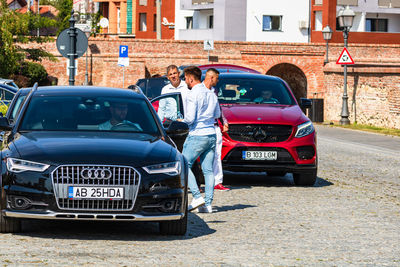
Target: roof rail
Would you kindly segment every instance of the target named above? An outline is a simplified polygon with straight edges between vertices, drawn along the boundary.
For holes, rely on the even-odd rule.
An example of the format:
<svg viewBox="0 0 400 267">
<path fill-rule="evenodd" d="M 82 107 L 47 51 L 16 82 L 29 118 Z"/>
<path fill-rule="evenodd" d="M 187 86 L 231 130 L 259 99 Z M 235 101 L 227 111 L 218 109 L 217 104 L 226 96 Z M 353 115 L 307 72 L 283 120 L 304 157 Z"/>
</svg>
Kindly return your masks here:
<svg viewBox="0 0 400 267">
<path fill-rule="evenodd" d="M 139 94 L 143 94 L 143 92 L 141 88 L 139 86 L 135 85 L 131 85 L 127 87 L 129 88 L 127 89 L 130 89 L 135 92 Z"/>
<path fill-rule="evenodd" d="M 35 92 L 36 91 L 38 87 L 38 83 L 36 81 L 33 86 L 32 91 Z"/>
</svg>

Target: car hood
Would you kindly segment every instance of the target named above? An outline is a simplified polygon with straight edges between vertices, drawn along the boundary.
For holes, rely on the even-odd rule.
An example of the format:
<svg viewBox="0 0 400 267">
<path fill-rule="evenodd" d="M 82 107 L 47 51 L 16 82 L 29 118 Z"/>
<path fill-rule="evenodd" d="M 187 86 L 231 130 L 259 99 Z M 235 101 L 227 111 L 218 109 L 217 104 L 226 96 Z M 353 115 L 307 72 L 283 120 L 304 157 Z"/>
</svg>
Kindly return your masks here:
<svg viewBox="0 0 400 267">
<path fill-rule="evenodd" d="M 159 138 L 148 135 L 141 134 L 109 133 L 94 133 L 30 132 L 16 135 L 14 143 L 20 157 L 24 159 L 53 165 L 68 164 L 126 165 L 136 167 L 155 164 L 161 162 L 167 162 L 172 160 L 177 156 L 174 148 Z"/>
<path fill-rule="evenodd" d="M 297 125 L 302 123 L 308 120 L 301 110 L 299 106 L 295 105 L 290 106 L 282 105 L 258 104 L 224 104 L 222 108 L 223 113 L 229 123 L 270 123 L 275 124 L 275 123 L 291 125 Z"/>
</svg>

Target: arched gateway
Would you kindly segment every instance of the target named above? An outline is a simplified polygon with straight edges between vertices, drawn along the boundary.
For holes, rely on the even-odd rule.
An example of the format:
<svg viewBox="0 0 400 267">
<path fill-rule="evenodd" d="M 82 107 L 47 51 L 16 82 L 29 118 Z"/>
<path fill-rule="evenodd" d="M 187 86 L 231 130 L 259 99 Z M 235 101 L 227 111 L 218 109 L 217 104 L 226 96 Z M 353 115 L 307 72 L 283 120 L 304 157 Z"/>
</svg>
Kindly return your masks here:
<svg viewBox="0 0 400 267">
<path fill-rule="evenodd" d="M 298 67 L 292 64 L 288 63 L 281 63 L 274 66 L 268 70 L 266 74 L 276 76 L 281 78 L 286 81 L 292 90 L 298 102 L 301 97 L 307 97 L 307 80 L 306 76 L 302 70 Z"/>
</svg>

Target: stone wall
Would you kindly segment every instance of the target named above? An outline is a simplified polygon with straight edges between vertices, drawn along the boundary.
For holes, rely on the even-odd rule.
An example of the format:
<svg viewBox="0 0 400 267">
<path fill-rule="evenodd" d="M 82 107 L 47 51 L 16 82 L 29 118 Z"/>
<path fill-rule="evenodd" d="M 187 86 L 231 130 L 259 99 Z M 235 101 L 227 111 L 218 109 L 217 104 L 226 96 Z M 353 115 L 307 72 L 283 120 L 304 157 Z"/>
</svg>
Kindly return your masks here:
<svg viewBox="0 0 400 267">
<path fill-rule="evenodd" d="M 337 44 L 329 45 L 329 63 L 324 66 L 325 52 L 325 44 L 272 43 L 256 42 L 214 42 L 215 50 L 211 51 L 209 55 L 218 56 L 218 63 L 237 64 L 258 70 L 262 73 L 266 73 L 278 64 L 293 65 L 302 71 L 306 79 L 307 98 L 324 98 L 324 120 L 336 122 L 340 120 L 343 89 L 343 67 L 335 64 L 344 46 Z M 183 65 L 208 63 L 208 52 L 203 50 L 203 41 L 150 40 L 128 39 L 101 36 L 89 39 L 90 49 L 88 60 L 89 80 L 95 85 L 102 86 L 121 87 L 136 83 L 137 79 L 156 74 L 164 75 L 166 67 L 170 64 Z M 359 45 L 351 44 L 348 49 L 356 64 L 350 67 L 348 71 L 348 87 L 350 120 L 362 123 L 395 128 L 400 128 L 400 45 Z M 58 62 L 44 61 L 43 63 L 49 74 L 58 78 L 59 85 L 68 85 L 68 77 L 66 67 L 67 59 L 57 56 Z M 122 67 L 117 66 L 119 45 L 128 45 L 130 64 L 125 70 L 124 81 Z M 76 86 L 82 84 L 85 78 L 85 55 L 79 59 L 78 74 L 76 78 Z M 45 49 L 59 56 L 55 43 L 42 44 Z M 356 97 L 353 102 L 353 91 Z M 286 77 L 291 74 L 285 73 Z"/>
</svg>

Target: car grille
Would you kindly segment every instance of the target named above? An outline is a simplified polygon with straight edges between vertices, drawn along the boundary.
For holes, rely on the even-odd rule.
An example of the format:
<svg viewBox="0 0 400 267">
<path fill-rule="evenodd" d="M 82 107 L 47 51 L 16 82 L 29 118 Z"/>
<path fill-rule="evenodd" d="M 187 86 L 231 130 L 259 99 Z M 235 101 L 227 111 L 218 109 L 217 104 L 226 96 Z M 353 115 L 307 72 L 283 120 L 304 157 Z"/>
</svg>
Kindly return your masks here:
<svg viewBox="0 0 400 267">
<path fill-rule="evenodd" d="M 140 175 L 133 167 L 119 166 L 91 165 L 64 165 L 56 168 L 52 173 L 52 179 L 55 196 L 59 209 L 66 210 L 78 210 L 115 211 L 123 211 L 132 210 L 135 202 L 140 181 Z M 68 188 L 71 186 L 103 186 L 112 187 L 116 186 L 124 188 L 124 198 L 119 200 L 103 199 L 75 199 L 75 200 L 68 198 Z M 110 177 L 104 178 L 82 178 L 82 172 L 83 169 L 102 170 L 106 170 Z"/>
<path fill-rule="evenodd" d="M 250 124 L 252 125 L 244 124 L 230 124 L 228 134 L 233 140 L 245 142 L 270 143 L 275 142 L 281 142 L 285 141 L 289 138 L 292 133 L 292 126 L 288 125 L 283 125 L 261 124 Z"/>
</svg>

